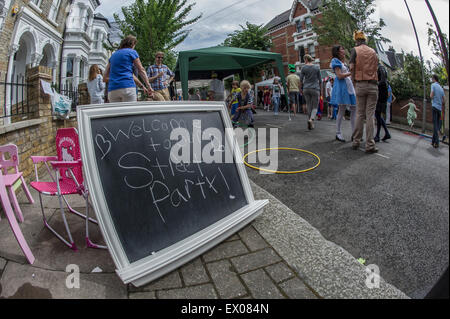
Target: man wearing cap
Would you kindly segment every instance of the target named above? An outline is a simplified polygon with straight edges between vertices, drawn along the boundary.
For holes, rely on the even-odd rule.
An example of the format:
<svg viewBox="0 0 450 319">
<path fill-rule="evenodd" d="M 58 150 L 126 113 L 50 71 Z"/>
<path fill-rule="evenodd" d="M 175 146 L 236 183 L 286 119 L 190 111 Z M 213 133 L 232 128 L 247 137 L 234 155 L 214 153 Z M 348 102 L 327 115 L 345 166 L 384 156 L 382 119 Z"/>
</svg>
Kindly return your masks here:
<svg viewBox="0 0 450 319">
<path fill-rule="evenodd" d="M 357 105 L 357 114 L 355 128 L 352 137 L 353 144 L 352 149 L 357 150 L 360 146 L 361 141 L 364 129 L 364 120 L 366 120 L 366 153 L 377 153 L 378 149 L 375 147 L 374 132 L 374 119 L 378 95 L 378 68 L 379 60 L 375 51 L 366 44 L 367 40 L 365 34 L 361 31 L 355 31 L 354 35 L 354 39 L 356 43 L 356 47 L 352 49 L 350 61 L 350 68 L 355 86 Z"/>
<path fill-rule="evenodd" d="M 224 101 L 224 86 L 222 81 L 217 78 L 218 77 L 217 73 L 213 72 L 212 73 L 211 77 L 212 79 L 209 86 L 209 90 L 214 92 L 214 97 L 215 101 Z"/>
<path fill-rule="evenodd" d="M 297 107 L 299 104 L 300 81 L 300 79 L 296 74 L 296 69 L 295 65 L 291 64 L 289 64 L 289 75 L 287 78 L 287 83 L 289 95 L 289 102 L 291 106 L 293 109 L 294 117 L 296 114 Z"/>
</svg>

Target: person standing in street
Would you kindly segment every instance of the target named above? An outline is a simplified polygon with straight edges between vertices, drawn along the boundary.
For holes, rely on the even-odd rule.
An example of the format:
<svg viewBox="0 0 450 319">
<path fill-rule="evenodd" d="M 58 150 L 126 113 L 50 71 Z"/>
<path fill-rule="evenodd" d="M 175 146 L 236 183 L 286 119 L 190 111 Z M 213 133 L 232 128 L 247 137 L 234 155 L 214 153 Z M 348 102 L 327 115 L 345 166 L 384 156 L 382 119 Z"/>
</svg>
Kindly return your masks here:
<svg viewBox="0 0 450 319">
<path fill-rule="evenodd" d="M 254 120 L 252 111 L 254 100 L 254 93 L 252 92 L 250 82 L 243 80 L 240 84 L 240 90 L 236 97 L 238 101 L 238 107 L 232 119 L 233 128 L 236 128 L 239 124 L 239 119 L 241 115 L 245 114 L 247 117 L 246 121 L 248 127 L 253 128 L 254 126 Z"/>
<path fill-rule="evenodd" d="M 328 110 L 328 118 L 330 121 L 333 117 L 333 107 L 331 104 L 332 86 L 333 88 L 332 79 L 331 77 L 327 82 L 325 90 L 325 94 Z"/>
<path fill-rule="evenodd" d="M 396 98 L 392 91 L 392 89 L 388 81 L 388 97 L 386 111 L 386 125 L 390 125 L 391 121 L 391 108 L 393 103 L 395 102 Z"/>
<path fill-rule="evenodd" d="M 292 108 L 295 117 L 297 111 L 297 107 L 299 104 L 300 81 L 300 79 L 296 74 L 296 69 L 295 65 L 289 64 L 289 70 L 290 74 L 287 78 L 287 84 L 289 95 L 289 102 Z"/>
<path fill-rule="evenodd" d="M 439 133 L 441 126 L 441 122 L 442 106 L 445 105 L 445 94 L 443 89 L 439 83 L 439 78 L 435 73 L 432 77 L 432 81 L 430 98 L 432 99 L 432 105 L 433 127 L 433 134 L 432 143 L 431 143 L 434 148 L 439 148 Z"/>
<path fill-rule="evenodd" d="M 137 39 L 133 36 L 129 35 L 122 40 L 118 50 L 113 53 L 105 70 L 104 82 L 108 83 L 108 98 L 110 102 L 137 102 L 136 86 L 133 71 L 133 66 L 137 70 L 139 75 L 143 80 L 145 84 L 143 88 L 145 93 L 148 93 L 151 97 L 153 94 L 153 90 L 150 85 L 146 72 L 140 61 L 138 53 L 134 49 L 137 43 Z"/>
<path fill-rule="evenodd" d="M 378 95 L 378 68 L 379 60 L 375 51 L 366 44 L 367 40 L 365 34 L 361 31 L 354 31 L 354 39 L 356 43 L 356 47 L 352 49 L 350 61 L 350 68 L 355 85 L 357 104 L 357 112 L 355 130 L 352 137 L 353 142 L 352 147 L 353 151 L 359 149 L 364 129 L 364 119 L 366 122 L 366 143 L 365 152 L 370 154 L 379 152 L 375 146 L 374 133 L 374 118 Z"/>
<path fill-rule="evenodd" d="M 345 63 L 345 50 L 342 46 L 338 45 L 332 48 L 332 56 L 331 67 L 336 75 L 331 97 L 331 105 L 338 105 L 338 110 L 336 125 L 336 140 L 345 143 L 345 140 L 342 134 L 341 127 L 347 106 L 350 108 L 351 117 L 350 115 L 352 132 L 353 133 L 355 128 L 356 112 L 356 99 L 354 87 L 350 77 L 352 75 L 348 67 Z"/>
<path fill-rule="evenodd" d="M 151 84 L 152 88 L 155 92 L 155 100 L 164 101 L 171 101 L 170 93 L 168 88 L 176 75 L 167 67 L 168 66 L 163 64 L 164 56 L 164 52 L 157 52 L 155 55 L 155 64 L 148 67 L 147 71 L 147 75 Z"/>
<path fill-rule="evenodd" d="M 391 138 L 391 136 L 382 115 L 386 113 L 387 103 L 389 92 L 388 94 L 387 72 L 384 66 L 379 62 L 378 71 L 378 98 L 376 108 L 375 115 L 377 122 L 377 131 L 376 135 L 374 139 L 377 144 L 380 140 L 380 135 L 381 127 L 383 127 L 385 134 L 381 141 L 385 141 Z"/>
<path fill-rule="evenodd" d="M 214 97 L 215 101 L 224 101 L 224 86 L 223 81 L 219 80 L 218 77 L 217 73 L 213 72 L 212 71 L 211 77 L 212 79 L 210 83 L 209 88 L 210 91 L 214 91 Z"/>
<path fill-rule="evenodd" d="M 281 86 L 278 81 L 278 78 L 274 78 L 272 88 L 272 99 L 274 114 L 277 115 L 278 115 L 280 105 L 281 95 Z"/>
<path fill-rule="evenodd" d="M 91 104 L 103 104 L 104 102 L 104 93 L 106 85 L 103 81 L 103 76 L 102 78 L 101 72 L 97 64 L 93 64 L 90 68 L 89 72 L 89 76 L 87 84 L 88 90 L 90 96 L 90 100 Z"/>
<path fill-rule="evenodd" d="M 304 55 L 305 64 L 302 68 L 300 75 L 300 85 L 303 89 L 302 94 L 306 101 L 308 121 L 308 129 L 310 130 L 314 129 L 314 121 L 317 113 L 317 109 L 319 105 L 319 98 L 321 90 L 321 78 L 320 71 L 319 67 L 313 64 L 313 58 L 309 55 Z"/>
</svg>

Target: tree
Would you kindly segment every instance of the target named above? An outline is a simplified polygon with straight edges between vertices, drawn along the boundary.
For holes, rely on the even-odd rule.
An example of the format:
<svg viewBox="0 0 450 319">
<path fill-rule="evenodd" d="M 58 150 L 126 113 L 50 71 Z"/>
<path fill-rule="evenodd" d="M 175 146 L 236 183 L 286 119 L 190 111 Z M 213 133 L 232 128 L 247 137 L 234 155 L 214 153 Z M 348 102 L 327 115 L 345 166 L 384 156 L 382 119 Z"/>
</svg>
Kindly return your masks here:
<svg viewBox="0 0 450 319">
<path fill-rule="evenodd" d="M 120 19 L 119 14 L 114 14 L 114 18 L 124 36 L 131 34 L 137 37 L 138 41 L 136 48 L 140 56 L 141 61 L 144 66 L 153 64 L 155 53 L 159 51 L 165 52 L 165 63 L 171 68 L 175 68 L 176 54 L 173 50 L 176 46 L 184 41 L 190 32 L 186 27 L 200 19 L 201 15 L 188 20 L 188 16 L 195 4 L 193 3 L 186 5 L 187 0 L 136 0 L 132 5 L 122 8 L 123 19 Z"/>
<path fill-rule="evenodd" d="M 230 47 L 234 47 L 241 48 L 257 50 L 268 51 L 272 46 L 271 38 L 266 35 L 268 30 L 261 25 L 256 25 L 246 22 L 246 27 L 240 25 L 242 30 L 236 30 L 232 33 L 227 36 L 222 45 Z"/>
<path fill-rule="evenodd" d="M 444 55 L 444 51 L 441 45 L 441 42 L 437 33 L 431 24 L 427 23 L 428 27 L 428 44 L 431 48 L 434 55 L 438 58 L 438 62 L 433 66 L 433 72 L 439 76 L 441 84 L 445 84 L 448 83 L 448 74 L 445 56 Z M 443 38 L 444 44 L 449 51 L 449 43 L 447 34 L 443 34 Z"/>
<path fill-rule="evenodd" d="M 313 18 L 313 30 L 318 36 L 318 42 L 322 45 L 330 46 L 339 44 L 348 50 L 356 45 L 353 39 L 353 32 L 357 30 L 362 30 L 368 38 L 368 45 L 374 48 L 377 41 L 382 42 L 392 42 L 381 35 L 381 31 L 386 25 L 383 19 L 376 21 L 371 18 L 376 9 L 375 0 L 326 0 L 320 9 L 322 14 Z"/>
<path fill-rule="evenodd" d="M 394 73 L 391 79 L 390 83 L 393 90 L 394 95 L 399 99 L 406 99 L 410 98 L 417 97 L 423 98 L 423 87 L 421 63 L 420 57 L 416 56 L 412 53 L 404 54 L 404 68 Z M 431 66 L 428 62 L 428 66 L 424 65 L 425 78 L 431 78 Z M 426 92 L 430 92 L 430 88 L 431 84 L 428 82 Z"/>
<path fill-rule="evenodd" d="M 267 29 L 262 26 L 264 25 L 257 25 L 246 22 L 245 27 L 240 24 L 241 30 L 235 30 L 233 33 L 229 34 L 222 44 L 222 46 L 233 47 L 256 50 L 265 51 L 269 51 L 272 47 L 272 43 L 271 38 L 267 35 Z M 272 65 L 273 64 L 269 63 L 265 65 L 261 65 L 246 71 L 247 72 L 246 76 L 247 80 L 253 83 L 260 75 L 262 70 L 268 70 L 272 69 Z"/>
</svg>

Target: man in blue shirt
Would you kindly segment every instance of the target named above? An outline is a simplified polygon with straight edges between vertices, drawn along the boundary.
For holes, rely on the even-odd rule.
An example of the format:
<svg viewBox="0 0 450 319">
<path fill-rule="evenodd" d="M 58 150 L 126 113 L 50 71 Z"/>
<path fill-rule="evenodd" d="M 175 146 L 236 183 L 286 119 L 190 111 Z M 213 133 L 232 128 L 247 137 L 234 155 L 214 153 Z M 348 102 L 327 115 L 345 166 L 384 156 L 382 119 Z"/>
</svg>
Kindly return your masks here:
<svg viewBox="0 0 450 319">
<path fill-rule="evenodd" d="M 147 75 L 151 84 L 152 88 L 155 92 L 154 96 L 158 100 L 166 101 L 170 101 L 170 94 L 168 88 L 170 84 L 174 79 L 175 75 L 167 66 L 163 64 L 164 54 L 163 52 L 157 52 L 155 56 L 155 64 L 150 66 L 147 70 Z"/>
<path fill-rule="evenodd" d="M 430 98 L 432 99 L 432 104 L 433 126 L 433 134 L 432 145 L 435 149 L 439 147 L 439 132 L 441 125 L 441 118 L 442 106 L 445 105 L 445 96 L 443 88 L 439 85 L 439 79 L 437 75 L 433 75 L 432 79 L 431 92 Z"/>
</svg>

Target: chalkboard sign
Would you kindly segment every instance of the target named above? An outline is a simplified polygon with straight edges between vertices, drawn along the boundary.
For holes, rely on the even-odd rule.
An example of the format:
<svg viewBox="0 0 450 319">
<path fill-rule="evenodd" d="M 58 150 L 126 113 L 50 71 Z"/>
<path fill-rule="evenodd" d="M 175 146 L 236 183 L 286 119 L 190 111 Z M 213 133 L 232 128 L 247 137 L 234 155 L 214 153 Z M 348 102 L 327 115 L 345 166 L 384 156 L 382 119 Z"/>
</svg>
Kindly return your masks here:
<svg viewBox="0 0 450 319">
<path fill-rule="evenodd" d="M 78 109 L 78 120 L 85 174 L 94 207 L 103 235 L 116 265 L 118 274 L 124 282 L 139 286 L 157 278 L 198 256 L 249 223 L 260 214 L 267 201 L 254 201 L 247 176 L 224 103 L 195 103 L 182 102 L 167 104 L 145 103 L 108 104 L 101 106 L 83 106 Z"/>
</svg>

